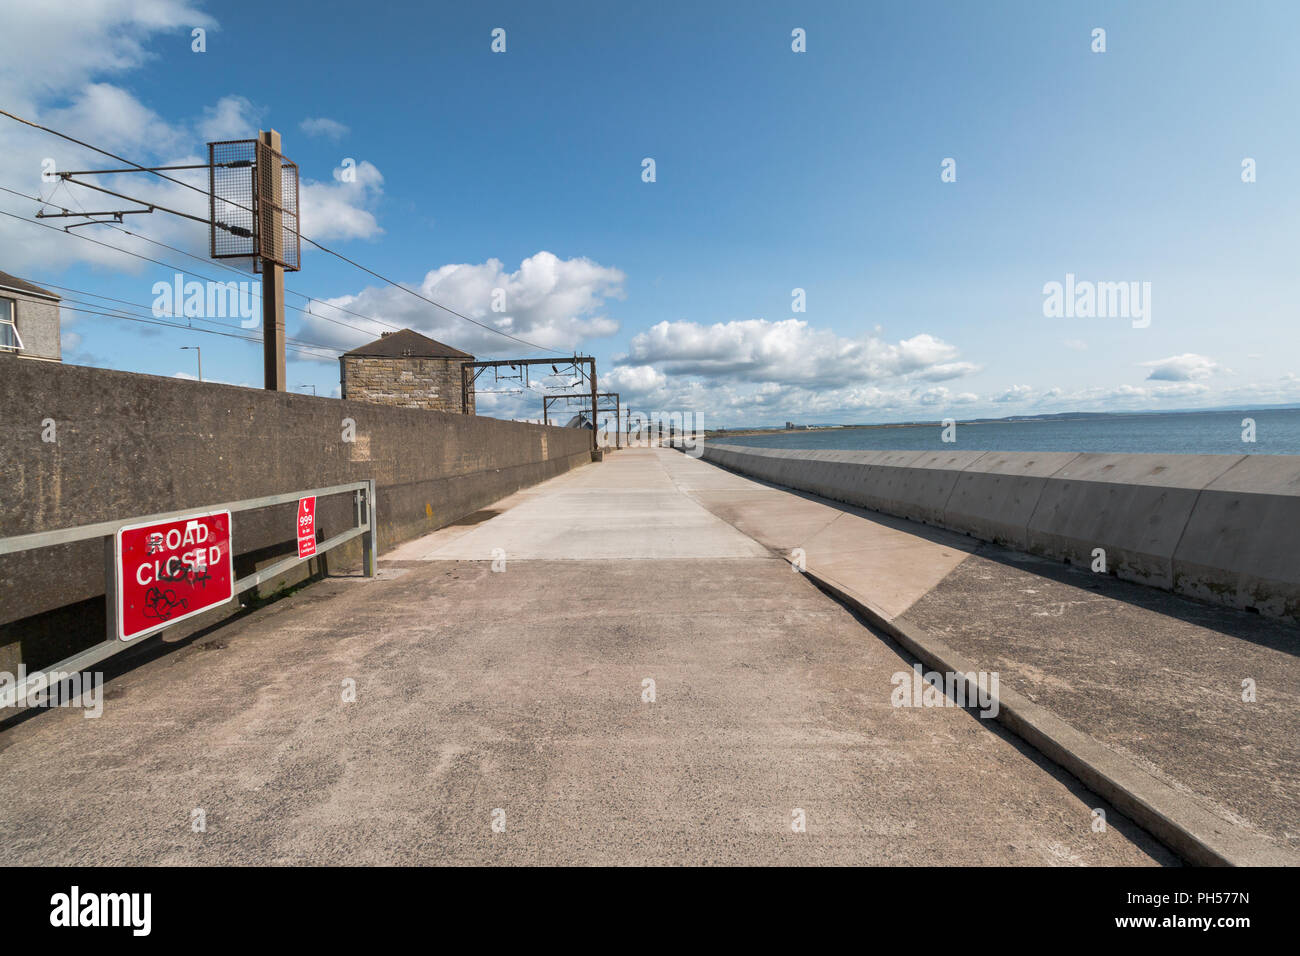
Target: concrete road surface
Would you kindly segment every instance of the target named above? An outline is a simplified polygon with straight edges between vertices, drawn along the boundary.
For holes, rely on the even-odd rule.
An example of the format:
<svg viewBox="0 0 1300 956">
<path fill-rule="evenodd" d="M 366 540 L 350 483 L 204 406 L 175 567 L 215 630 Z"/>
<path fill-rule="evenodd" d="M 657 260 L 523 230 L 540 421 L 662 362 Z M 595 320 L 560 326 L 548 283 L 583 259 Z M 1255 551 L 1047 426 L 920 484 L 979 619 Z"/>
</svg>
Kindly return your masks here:
<svg viewBox="0 0 1300 956">
<path fill-rule="evenodd" d="M 483 514 L 388 553 L 380 579 L 330 578 L 112 678 L 101 719 L 70 710 L 43 711 L 0 734 L 0 863 L 639 864 L 1168 864 L 1169 853 L 999 727 L 957 707 L 893 707 L 891 677 L 911 663 L 761 544 L 703 508 L 668 476 L 674 451 L 626 450 L 505 500 Z M 1095 808 L 1107 812 L 1104 833 L 1093 827 Z"/>
</svg>

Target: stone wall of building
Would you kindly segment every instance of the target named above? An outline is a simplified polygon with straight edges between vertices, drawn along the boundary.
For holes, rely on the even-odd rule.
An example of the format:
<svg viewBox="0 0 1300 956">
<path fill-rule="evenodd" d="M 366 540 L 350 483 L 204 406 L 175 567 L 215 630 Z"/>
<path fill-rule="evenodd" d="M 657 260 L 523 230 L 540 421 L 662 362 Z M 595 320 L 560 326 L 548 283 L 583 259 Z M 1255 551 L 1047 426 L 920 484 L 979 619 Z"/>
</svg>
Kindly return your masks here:
<svg viewBox="0 0 1300 956">
<path fill-rule="evenodd" d="M 24 348 L 22 352 L 14 353 L 3 350 L 0 354 L 14 354 L 22 358 L 61 361 L 60 310 L 58 303 L 50 300 L 6 289 L 0 289 L 0 298 L 5 298 L 13 301 L 16 326 L 23 342 Z"/>
<path fill-rule="evenodd" d="M 342 368 L 342 394 L 348 401 L 360 401 L 399 407 L 461 413 L 461 359 L 344 356 L 340 359 Z M 469 396 L 469 415 L 476 412 L 472 385 Z"/>
</svg>

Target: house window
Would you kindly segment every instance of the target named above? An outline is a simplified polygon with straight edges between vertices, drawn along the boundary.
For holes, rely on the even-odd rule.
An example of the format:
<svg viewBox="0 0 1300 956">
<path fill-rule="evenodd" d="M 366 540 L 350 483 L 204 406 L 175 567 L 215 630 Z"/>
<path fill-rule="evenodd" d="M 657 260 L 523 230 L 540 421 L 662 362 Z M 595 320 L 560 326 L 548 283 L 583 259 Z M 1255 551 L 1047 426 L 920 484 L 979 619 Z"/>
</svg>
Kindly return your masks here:
<svg viewBox="0 0 1300 956">
<path fill-rule="evenodd" d="M 14 300 L 0 297 L 0 350 L 7 350 L 18 351 L 23 349 L 23 344 L 16 325 L 16 304 Z"/>
</svg>

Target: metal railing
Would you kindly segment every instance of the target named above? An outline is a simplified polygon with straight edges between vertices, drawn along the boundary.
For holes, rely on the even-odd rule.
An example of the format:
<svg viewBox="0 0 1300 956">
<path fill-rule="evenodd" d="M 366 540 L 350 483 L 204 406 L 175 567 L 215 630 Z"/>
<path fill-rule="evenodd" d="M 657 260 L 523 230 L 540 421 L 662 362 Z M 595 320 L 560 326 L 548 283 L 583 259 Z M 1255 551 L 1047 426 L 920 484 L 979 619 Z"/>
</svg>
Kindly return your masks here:
<svg viewBox="0 0 1300 956">
<path fill-rule="evenodd" d="M 81 671 L 156 634 L 157 630 L 126 640 L 117 637 L 116 533 L 126 526 L 186 518 L 198 512 L 249 511 L 297 501 L 303 498 L 353 493 L 355 526 L 318 543 L 314 554 L 306 557 L 291 556 L 236 580 L 233 585 L 234 597 L 358 536 L 362 538 L 364 575 L 374 577 L 377 552 L 375 480 L 369 479 L 351 483 L 112 520 L 70 528 L 0 538 L 0 556 L 102 537 L 105 569 L 106 640 L 30 675 L 20 684 L 12 685 L 0 692 L 0 719 L 10 715 L 4 712 L 26 698 L 28 687 L 54 673 L 70 675 Z"/>
</svg>

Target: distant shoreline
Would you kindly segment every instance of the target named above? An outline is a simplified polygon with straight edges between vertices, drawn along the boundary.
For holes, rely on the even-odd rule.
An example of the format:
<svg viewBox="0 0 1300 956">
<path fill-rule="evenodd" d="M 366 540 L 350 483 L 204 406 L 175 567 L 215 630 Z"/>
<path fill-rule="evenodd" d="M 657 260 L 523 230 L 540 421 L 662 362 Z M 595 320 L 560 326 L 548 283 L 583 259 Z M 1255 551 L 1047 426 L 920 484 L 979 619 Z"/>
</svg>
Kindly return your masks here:
<svg viewBox="0 0 1300 956">
<path fill-rule="evenodd" d="M 1114 412 L 1079 412 L 1020 417 L 984 418 L 955 421 L 962 426 L 1000 424 L 1026 424 L 1069 421 L 1096 421 L 1100 420 L 1190 414 L 1236 413 L 1240 412 L 1293 410 L 1300 407 L 1293 403 L 1268 405 L 1220 407 L 1201 409 L 1181 409 Z M 819 425 L 797 426 L 792 429 L 778 427 L 737 429 L 706 429 L 703 436 L 707 439 L 731 436 L 739 437 L 769 435 L 788 435 L 808 432 L 937 427 L 942 427 L 942 420 L 842 425 Z"/>
<path fill-rule="evenodd" d="M 705 439 L 729 436 L 743 437 L 754 435 L 784 435 L 823 431 L 842 431 L 934 427 L 942 427 L 943 422 L 937 420 L 930 422 L 918 422 L 852 425 L 822 425 L 802 426 L 791 429 L 782 428 L 705 430 Z M 965 421 L 957 420 L 955 424 L 964 426 L 1000 424 L 1030 424 L 1069 421 L 1092 420 L 1085 417 L 1061 417 L 1057 418 L 1015 419 L 984 419 Z M 1158 413 L 1136 413 L 1140 414 L 1160 414 Z M 1128 417 L 1120 414 L 1114 417 Z"/>
</svg>

